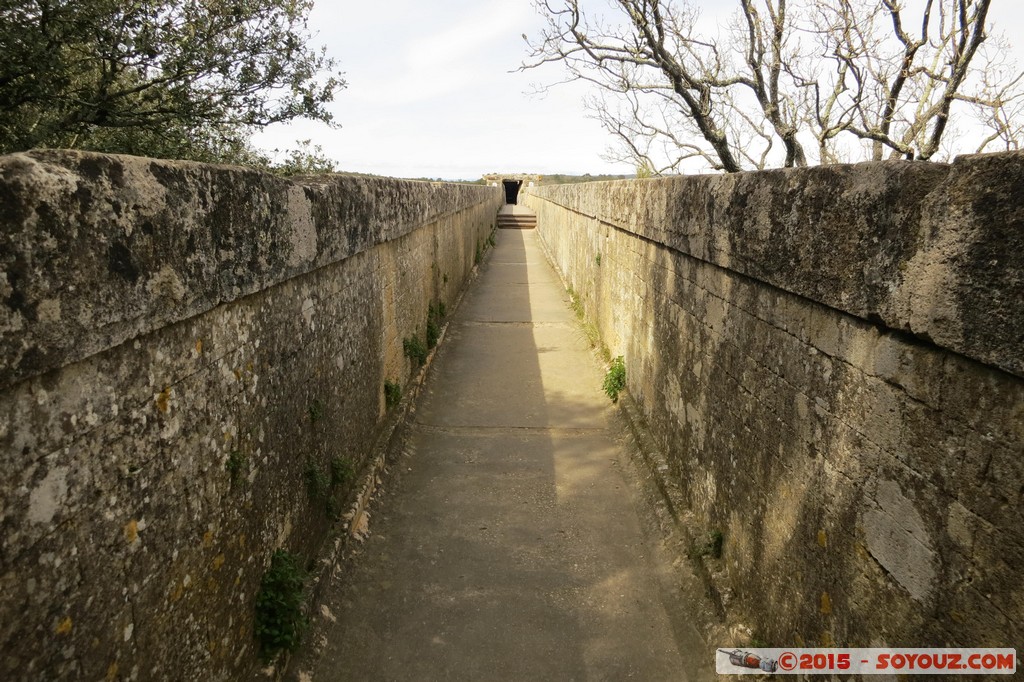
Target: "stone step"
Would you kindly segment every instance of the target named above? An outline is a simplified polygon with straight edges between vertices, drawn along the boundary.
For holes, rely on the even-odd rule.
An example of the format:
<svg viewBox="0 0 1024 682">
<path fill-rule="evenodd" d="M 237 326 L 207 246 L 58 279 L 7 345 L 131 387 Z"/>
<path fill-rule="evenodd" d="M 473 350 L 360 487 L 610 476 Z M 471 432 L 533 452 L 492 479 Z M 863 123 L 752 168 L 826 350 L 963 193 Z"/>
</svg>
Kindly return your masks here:
<svg viewBox="0 0 1024 682">
<path fill-rule="evenodd" d="M 499 214 L 497 221 L 498 227 L 502 229 L 535 229 L 537 223 L 535 215 L 525 215 Z"/>
</svg>

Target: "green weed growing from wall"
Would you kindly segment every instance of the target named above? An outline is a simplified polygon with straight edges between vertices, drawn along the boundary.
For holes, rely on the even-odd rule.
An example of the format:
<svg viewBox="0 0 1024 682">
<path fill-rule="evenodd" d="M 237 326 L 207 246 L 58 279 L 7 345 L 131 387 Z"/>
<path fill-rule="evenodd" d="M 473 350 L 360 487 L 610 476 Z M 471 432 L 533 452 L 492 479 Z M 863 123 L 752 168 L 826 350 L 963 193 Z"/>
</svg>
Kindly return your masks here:
<svg viewBox="0 0 1024 682">
<path fill-rule="evenodd" d="M 426 340 L 427 348 L 431 349 L 435 347 L 440 337 L 440 325 L 437 319 L 431 314 L 429 314 L 426 323 Z"/>
<path fill-rule="evenodd" d="M 621 391 L 625 389 L 626 383 L 626 369 L 624 363 L 623 356 L 618 356 L 612 361 L 603 381 L 603 390 L 613 402 L 617 402 L 618 397 Z"/>
<path fill-rule="evenodd" d="M 425 344 L 415 333 L 413 336 L 403 339 L 403 350 L 406 357 L 415 362 L 418 367 L 423 365 L 426 361 L 429 351 Z"/>
<path fill-rule="evenodd" d="M 577 292 L 571 287 L 567 287 L 566 289 L 570 299 L 570 306 L 577 318 L 582 321 L 585 317 L 585 312 L 581 298 Z"/>
<path fill-rule="evenodd" d="M 690 558 L 693 559 L 709 557 L 713 559 L 720 559 L 723 553 L 724 535 L 720 530 L 715 529 L 709 532 L 705 538 L 704 542 L 695 544 L 690 552 Z"/>
<path fill-rule="evenodd" d="M 225 467 L 229 475 L 231 484 L 234 485 L 243 474 L 248 470 L 249 464 L 247 456 L 237 450 L 233 450 L 227 459 Z"/>
<path fill-rule="evenodd" d="M 326 472 L 317 467 L 312 461 L 308 462 L 304 472 L 304 477 L 309 498 L 312 503 L 322 504 L 328 518 L 335 519 L 339 517 L 338 502 L 336 498 L 337 487 L 346 485 L 355 478 L 355 471 L 350 461 L 344 458 L 335 456 L 331 459 Z"/>
<path fill-rule="evenodd" d="M 428 312 L 426 324 L 426 341 L 428 349 L 433 348 L 436 344 L 440 337 L 441 324 L 446 313 L 446 306 L 441 300 L 436 303 L 431 303 L 428 307 Z"/>
<path fill-rule="evenodd" d="M 385 380 L 384 385 L 384 389 L 385 401 L 387 409 L 392 409 L 400 404 L 402 396 L 402 388 L 400 384 L 389 380 Z"/>
<path fill-rule="evenodd" d="M 313 400 L 308 407 L 308 412 L 311 423 L 317 423 L 324 415 L 324 404 L 319 400 Z"/>
<path fill-rule="evenodd" d="M 328 495 L 330 486 L 330 482 L 326 474 L 310 462 L 304 471 L 304 476 L 308 494 L 311 500 L 316 501 L 323 501 Z"/>
<path fill-rule="evenodd" d="M 282 650 L 291 651 L 297 646 L 308 623 L 302 612 L 306 576 L 300 557 L 280 548 L 273 554 L 270 567 L 263 576 L 255 604 L 255 633 L 263 658 L 268 660 Z"/>
<path fill-rule="evenodd" d="M 706 546 L 709 556 L 715 559 L 721 559 L 723 550 L 724 536 L 722 532 L 716 529 L 710 532 L 708 538 Z"/>
<path fill-rule="evenodd" d="M 345 485 L 354 478 L 355 473 L 351 463 L 346 459 L 339 457 L 333 457 L 330 462 L 330 484 L 332 488 Z"/>
</svg>

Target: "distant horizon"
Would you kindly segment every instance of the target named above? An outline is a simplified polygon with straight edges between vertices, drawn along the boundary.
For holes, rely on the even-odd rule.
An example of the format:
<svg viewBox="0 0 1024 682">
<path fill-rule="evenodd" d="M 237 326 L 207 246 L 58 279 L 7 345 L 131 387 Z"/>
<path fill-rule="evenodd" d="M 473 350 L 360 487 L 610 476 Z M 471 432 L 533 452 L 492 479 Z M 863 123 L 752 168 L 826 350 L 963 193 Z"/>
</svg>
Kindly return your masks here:
<svg viewBox="0 0 1024 682">
<path fill-rule="evenodd" d="M 557 178 L 588 179 L 583 181 L 594 181 L 628 179 L 632 179 L 636 177 L 635 173 L 545 173 L 534 173 L 530 171 L 515 171 L 501 172 L 489 171 L 473 178 L 465 177 L 421 176 L 414 177 L 404 176 L 392 176 L 360 171 L 354 171 L 340 168 L 335 172 L 338 174 L 388 178 L 411 181 L 436 182 L 446 182 L 475 184 L 483 182 L 486 175 L 512 176 L 523 175 L 538 175 L 541 179 L 541 184 L 545 184 L 542 179 L 553 177 Z"/>
</svg>

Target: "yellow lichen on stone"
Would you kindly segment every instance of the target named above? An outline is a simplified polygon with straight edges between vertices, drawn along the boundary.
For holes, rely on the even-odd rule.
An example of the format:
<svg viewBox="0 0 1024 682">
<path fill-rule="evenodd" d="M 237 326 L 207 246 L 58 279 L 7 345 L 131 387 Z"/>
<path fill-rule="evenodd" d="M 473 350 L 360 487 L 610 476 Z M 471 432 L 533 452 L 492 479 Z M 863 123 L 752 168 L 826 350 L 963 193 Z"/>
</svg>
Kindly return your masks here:
<svg viewBox="0 0 1024 682">
<path fill-rule="evenodd" d="M 55 633 L 59 635 L 65 635 L 71 632 L 73 625 L 71 617 L 67 616 L 57 625 L 55 629 Z"/>
<path fill-rule="evenodd" d="M 825 529 L 819 529 L 817 535 L 817 540 L 819 545 L 824 549 L 827 545 L 827 537 Z"/>
<path fill-rule="evenodd" d="M 202 353 L 203 347 L 203 343 L 201 339 L 197 339 L 195 346 L 196 353 L 201 355 Z"/>
<path fill-rule="evenodd" d="M 177 583 L 173 592 L 169 596 L 169 600 L 173 603 L 178 601 L 182 598 L 185 589 L 183 583 Z"/>
<path fill-rule="evenodd" d="M 214 533 L 212 530 L 207 530 L 203 536 L 202 542 L 203 546 L 207 548 L 212 547 L 213 543 Z"/>
<path fill-rule="evenodd" d="M 826 647 L 831 647 L 835 646 L 835 640 L 830 632 L 826 631 L 823 634 L 821 638 L 821 646 Z"/>
<path fill-rule="evenodd" d="M 823 592 L 820 599 L 821 605 L 820 610 L 823 615 L 829 615 L 832 613 L 832 609 L 831 600 L 828 592 Z"/>
<path fill-rule="evenodd" d="M 222 567 L 226 560 L 225 555 L 222 553 L 213 558 L 212 565 L 213 570 L 218 570 Z"/>
<path fill-rule="evenodd" d="M 158 410 L 165 413 L 169 411 L 169 404 L 172 388 L 167 387 L 155 397 L 155 403 Z"/>
<path fill-rule="evenodd" d="M 126 541 L 130 544 L 134 543 L 138 538 L 138 524 L 137 520 L 132 519 L 124 526 L 123 531 Z"/>
<path fill-rule="evenodd" d="M 117 679 L 119 668 L 117 661 L 111 663 L 107 670 L 105 679 L 109 682 L 112 682 Z"/>
</svg>

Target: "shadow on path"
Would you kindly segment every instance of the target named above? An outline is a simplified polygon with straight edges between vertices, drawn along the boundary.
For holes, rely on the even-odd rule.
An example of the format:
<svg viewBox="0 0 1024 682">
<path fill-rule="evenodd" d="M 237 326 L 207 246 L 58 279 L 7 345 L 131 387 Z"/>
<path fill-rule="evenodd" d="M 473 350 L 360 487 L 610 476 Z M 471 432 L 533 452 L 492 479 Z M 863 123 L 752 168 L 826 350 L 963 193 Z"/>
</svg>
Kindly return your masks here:
<svg viewBox="0 0 1024 682">
<path fill-rule="evenodd" d="M 621 451 L 608 429 L 611 406 L 600 390 L 602 373 L 572 320 L 560 283 L 539 249 L 534 232 L 498 231 L 498 244 L 452 321 L 415 414 L 396 486 L 370 522 L 371 533 L 347 575 L 328 590 L 327 605 L 339 619 L 329 630 L 324 654 L 310 671 L 313 680 L 685 680 L 685 676 L 655 579 L 648 567 L 648 553 L 619 464 Z"/>
</svg>

